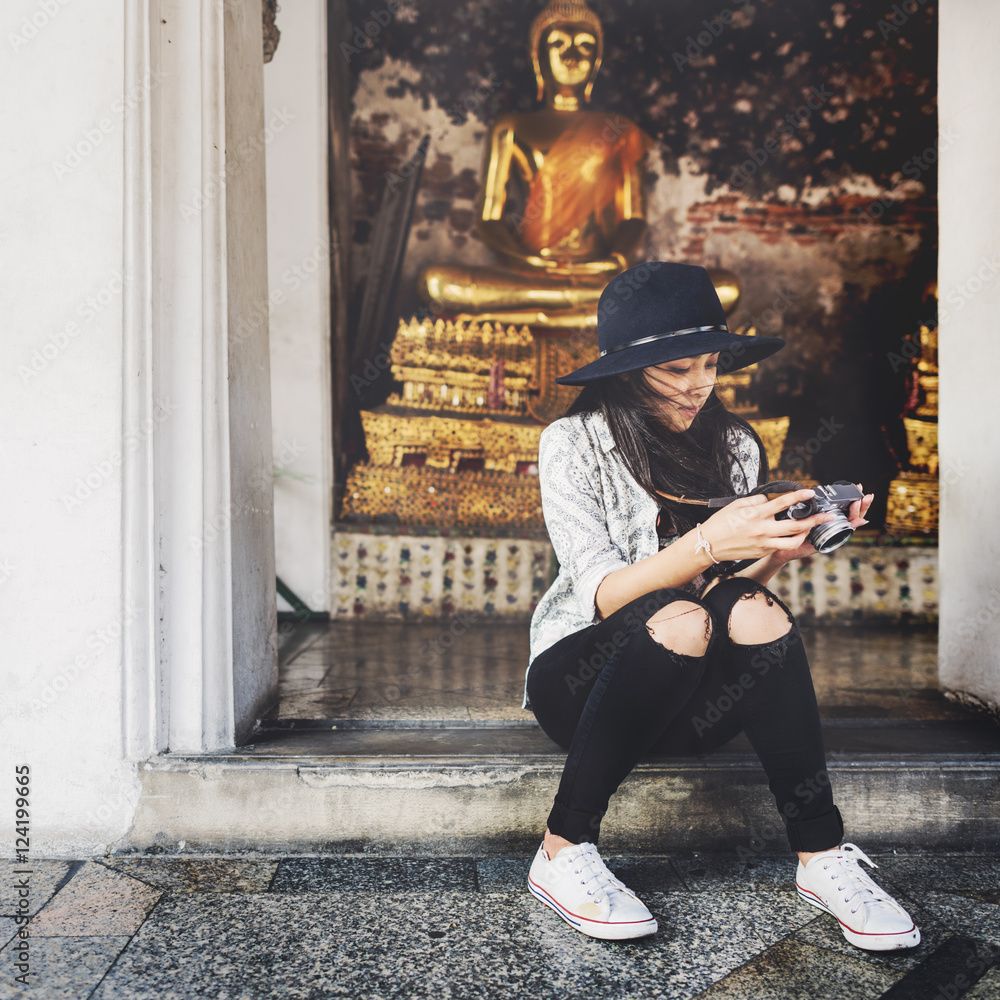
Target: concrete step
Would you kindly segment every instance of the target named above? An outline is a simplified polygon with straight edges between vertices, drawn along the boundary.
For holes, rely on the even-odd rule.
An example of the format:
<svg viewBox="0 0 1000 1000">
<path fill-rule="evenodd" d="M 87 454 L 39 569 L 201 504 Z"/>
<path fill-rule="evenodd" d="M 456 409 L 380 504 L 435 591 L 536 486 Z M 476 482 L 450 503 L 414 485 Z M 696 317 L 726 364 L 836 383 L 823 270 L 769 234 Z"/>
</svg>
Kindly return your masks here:
<svg viewBox="0 0 1000 1000">
<path fill-rule="evenodd" d="M 361 723 L 344 720 L 329 726 L 260 733 L 251 746 L 196 756 L 166 754 L 149 761 L 140 772 L 143 788 L 133 828 L 114 849 L 119 852 L 187 849 L 197 851 L 360 852 L 399 855 L 500 855 L 536 849 L 566 755 L 534 725 L 471 724 L 459 729 L 453 722 L 387 720 Z M 850 838 L 866 848 L 912 850 L 1000 850 L 1000 730 L 989 721 L 836 720 L 824 722 L 829 772 Z M 704 758 L 652 758 L 639 764 L 616 794 L 602 826 L 602 848 L 615 853 L 661 853 L 683 850 L 739 852 L 740 856 L 787 853 L 787 844 L 763 771 L 744 736 Z"/>
</svg>

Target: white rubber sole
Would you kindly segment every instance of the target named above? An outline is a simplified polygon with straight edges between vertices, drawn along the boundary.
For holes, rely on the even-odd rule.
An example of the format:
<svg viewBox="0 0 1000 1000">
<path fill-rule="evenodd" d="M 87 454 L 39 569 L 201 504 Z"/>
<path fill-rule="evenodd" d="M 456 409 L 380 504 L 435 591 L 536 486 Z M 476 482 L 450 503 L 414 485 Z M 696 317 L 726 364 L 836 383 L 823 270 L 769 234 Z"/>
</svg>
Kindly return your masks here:
<svg viewBox="0 0 1000 1000">
<path fill-rule="evenodd" d="M 541 887 L 535 884 L 529 876 L 527 883 L 529 891 L 545 905 L 552 909 L 571 926 L 582 933 L 591 937 L 604 940 L 625 940 L 647 936 L 656 933 L 658 926 L 655 918 L 643 921 L 620 923 L 601 921 L 578 916 L 562 906 Z"/>
<path fill-rule="evenodd" d="M 876 934 L 855 931 L 837 917 L 835 913 L 814 894 L 795 883 L 798 894 L 804 901 L 837 919 L 843 933 L 848 942 L 864 950 L 884 951 L 913 948 L 920 944 L 921 937 L 919 929 L 913 924 L 909 930 L 888 934 Z"/>
</svg>

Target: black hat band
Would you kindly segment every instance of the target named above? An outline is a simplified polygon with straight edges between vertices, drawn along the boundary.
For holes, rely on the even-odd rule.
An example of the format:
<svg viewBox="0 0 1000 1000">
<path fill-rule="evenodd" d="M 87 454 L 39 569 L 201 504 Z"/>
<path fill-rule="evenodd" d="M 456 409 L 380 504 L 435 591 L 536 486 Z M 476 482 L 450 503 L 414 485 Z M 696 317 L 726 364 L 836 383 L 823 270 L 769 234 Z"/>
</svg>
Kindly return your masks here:
<svg viewBox="0 0 1000 1000">
<path fill-rule="evenodd" d="M 600 351 L 600 358 L 616 351 L 658 341 L 663 339 L 706 332 L 730 332 L 726 326 L 710 325 L 657 334 L 634 340 Z"/>
</svg>

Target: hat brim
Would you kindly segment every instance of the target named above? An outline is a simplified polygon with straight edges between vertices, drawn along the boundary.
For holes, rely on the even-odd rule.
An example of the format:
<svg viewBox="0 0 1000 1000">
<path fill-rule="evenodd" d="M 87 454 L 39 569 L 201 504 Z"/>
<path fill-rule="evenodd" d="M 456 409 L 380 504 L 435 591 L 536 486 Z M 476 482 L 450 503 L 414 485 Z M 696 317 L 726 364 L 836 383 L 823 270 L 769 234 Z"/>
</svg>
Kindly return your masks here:
<svg viewBox="0 0 1000 1000">
<path fill-rule="evenodd" d="M 769 357 L 785 346 L 784 338 L 740 335 L 724 331 L 677 336 L 612 352 L 568 374 L 555 379 L 556 383 L 568 385 L 584 385 L 602 378 L 683 358 L 719 352 L 718 374 L 725 374 L 749 366 Z"/>
</svg>

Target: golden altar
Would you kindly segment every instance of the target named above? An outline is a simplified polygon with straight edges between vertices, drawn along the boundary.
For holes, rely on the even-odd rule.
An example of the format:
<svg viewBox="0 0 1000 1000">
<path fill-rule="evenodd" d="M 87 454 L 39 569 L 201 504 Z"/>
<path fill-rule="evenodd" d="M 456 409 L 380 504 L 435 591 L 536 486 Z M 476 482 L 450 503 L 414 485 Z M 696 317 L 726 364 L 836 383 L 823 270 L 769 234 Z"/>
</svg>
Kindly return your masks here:
<svg viewBox="0 0 1000 1000">
<path fill-rule="evenodd" d="M 370 460 L 352 468 L 345 486 L 341 519 L 357 524 L 395 524 L 418 527 L 510 528 L 544 532 L 537 478 L 538 441 L 543 427 L 563 413 L 580 389 L 555 384 L 553 378 L 598 356 L 595 342 L 533 335 L 527 327 L 498 329 L 487 323 L 413 319 L 401 322 L 391 353 L 392 374 L 401 386 L 383 406 L 361 413 Z M 728 408 L 748 418 L 764 442 L 772 468 L 778 467 L 789 418 L 759 418 L 745 401 L 753 367 L 719 378 L 716 391 Z"/>
</svg>

